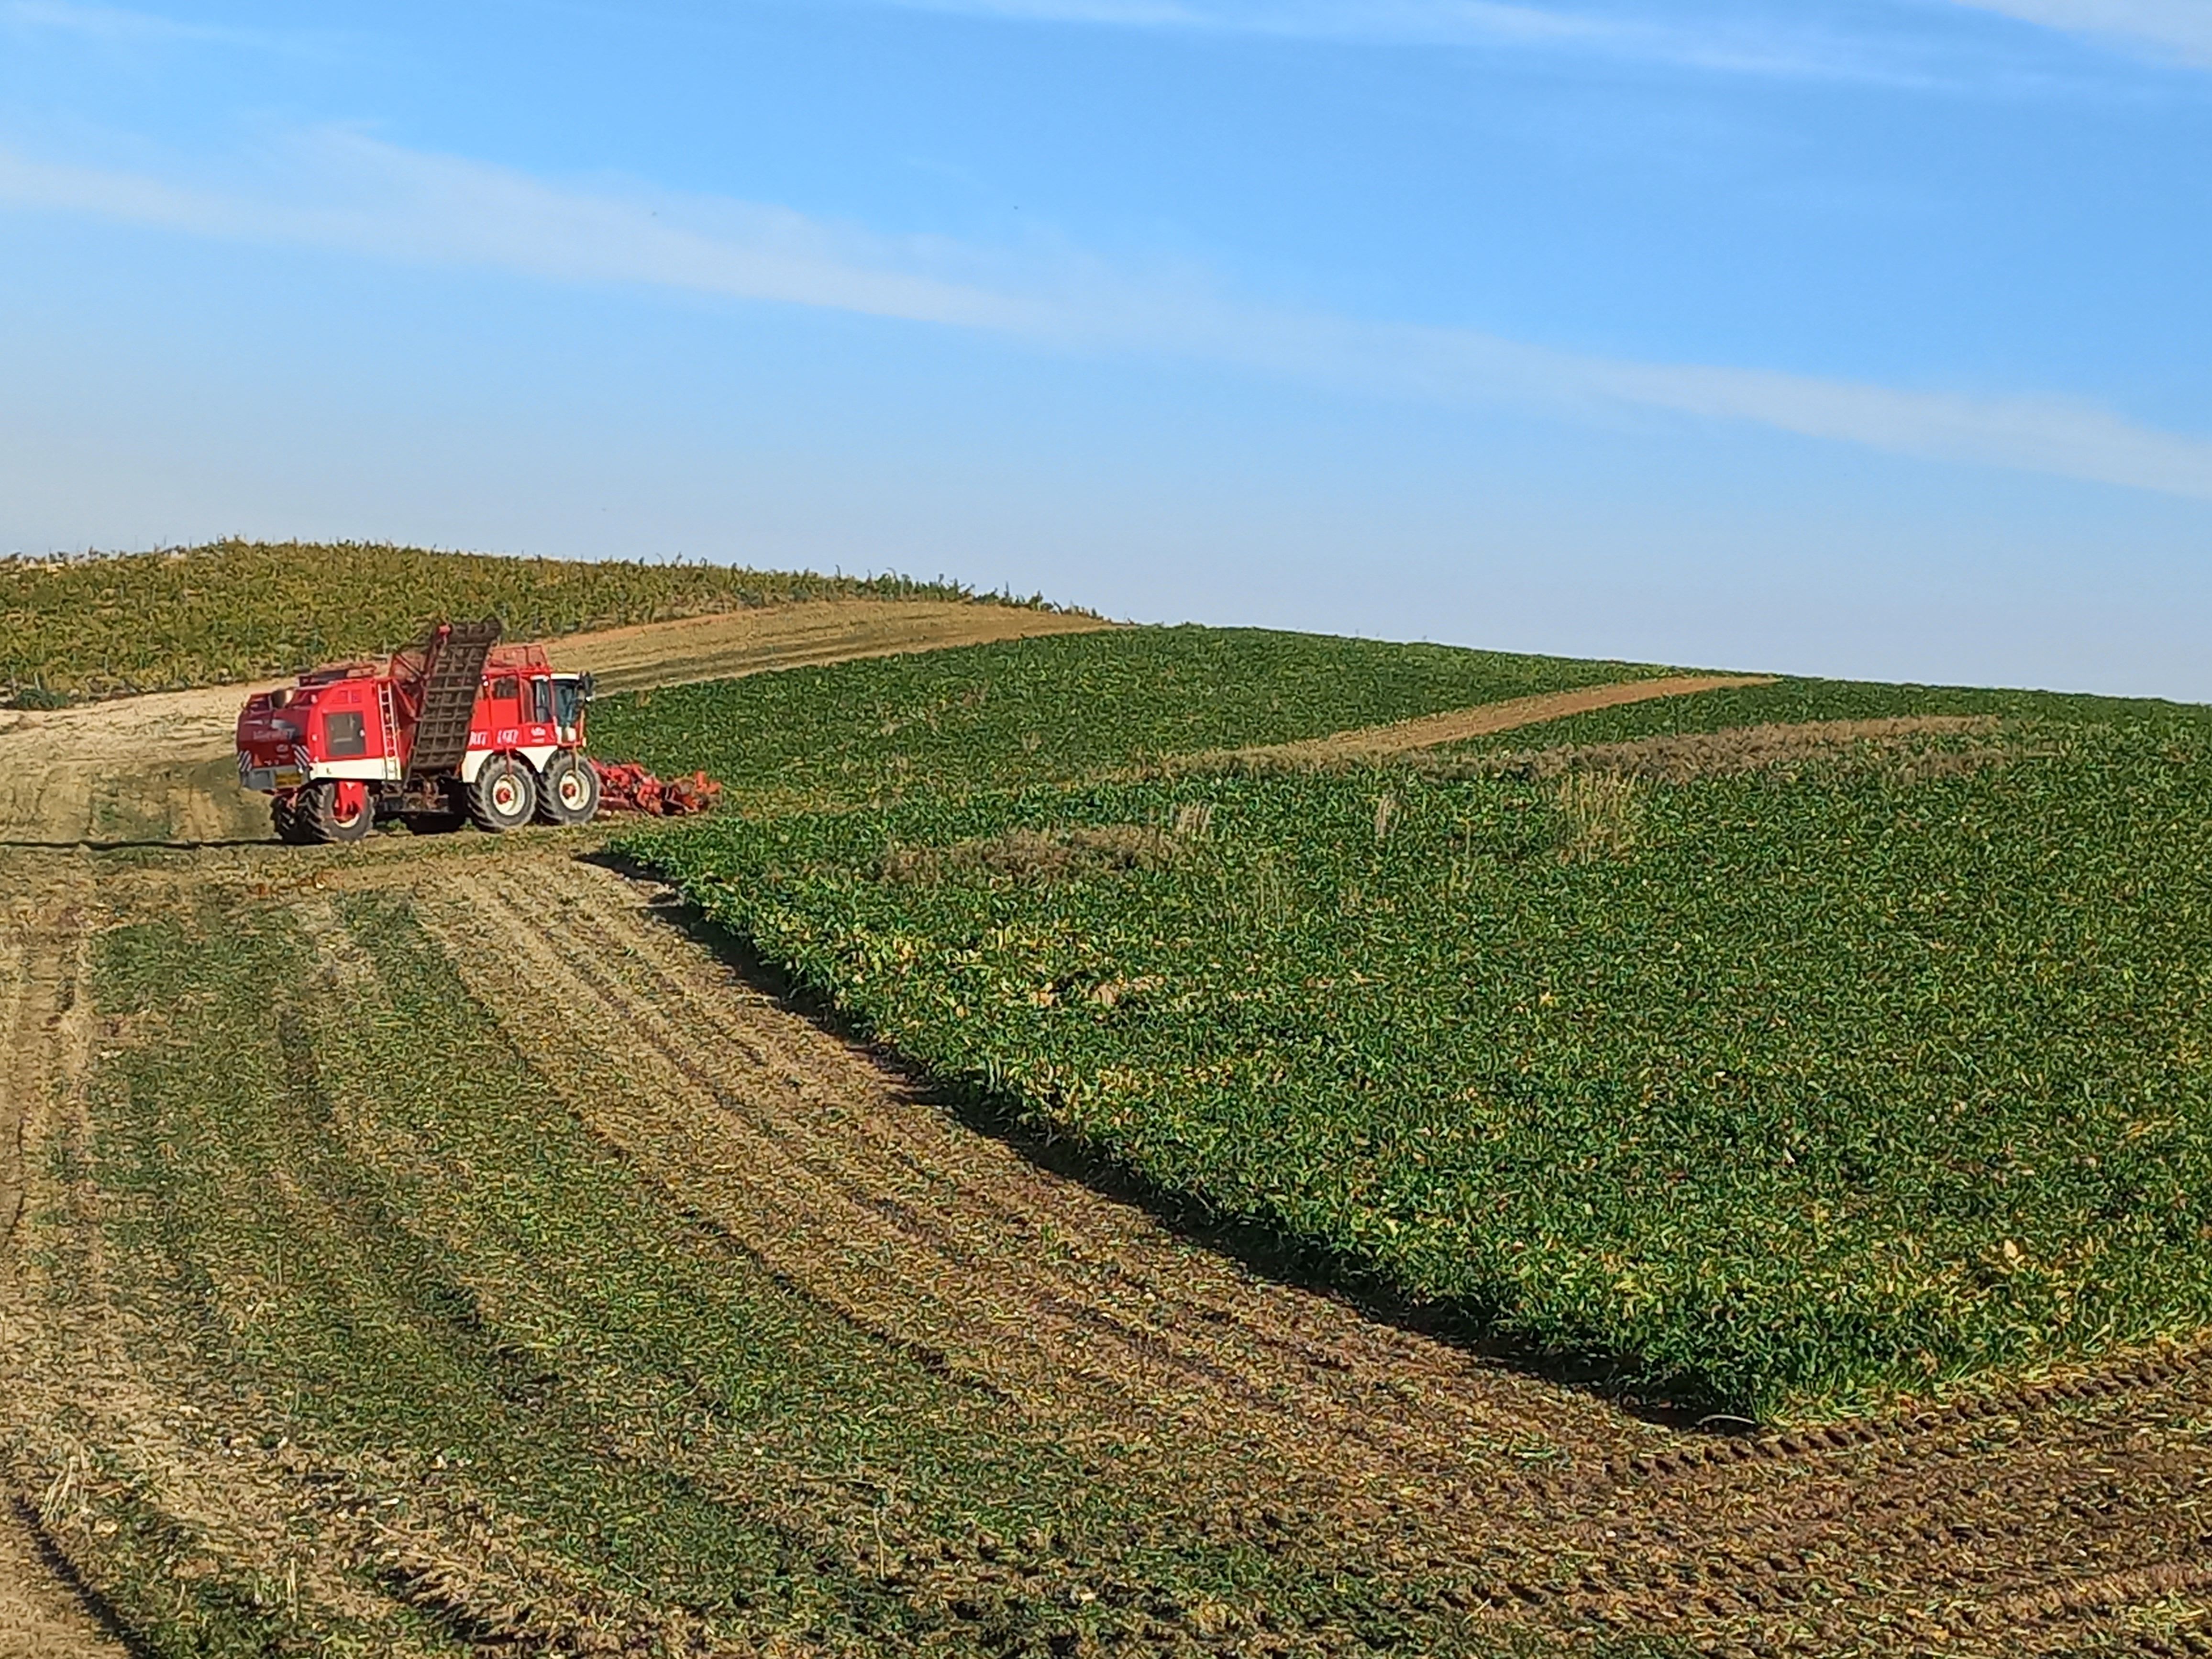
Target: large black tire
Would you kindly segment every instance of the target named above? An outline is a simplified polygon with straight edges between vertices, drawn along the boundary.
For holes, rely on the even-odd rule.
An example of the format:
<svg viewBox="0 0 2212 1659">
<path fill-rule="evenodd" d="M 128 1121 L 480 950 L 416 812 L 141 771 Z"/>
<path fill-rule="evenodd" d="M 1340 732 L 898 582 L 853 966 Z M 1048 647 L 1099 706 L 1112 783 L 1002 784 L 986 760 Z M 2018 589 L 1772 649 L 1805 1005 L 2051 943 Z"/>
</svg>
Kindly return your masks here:
<svg viewBox="0 0 2212 1659">
<path fill-rule="evenodd" d="M 279 796 L 271 799 L 270 816 L 272 830 L 281 842 L 294 845 L 302 844 L 308 840 L 292 803 Z"/>
<path fill-rule="evenodd" d="M 490 833 L 501 833 L 529 824 L 537 810 L 538 793 L 535 775 L 526 762 L 511 754 L 500 754 L 487 760 L 469 788 L 469 817 L 480 829 Z"/>
<path fill-rule="evenodd" d="M 595 815 L 601 796 L 598 772 L 583 756 L 570 750 L 559 750 L 549 758 L 539 781 L 538 817 L 544 822 L 557 825 L 577 825 L 589 823 Z"/>
<path fill-rule="evenodd" d="M 301 794 L 295 817 L 307 841 L 332 844 L 358 842 L 371 834 L 375 823 L 375 803 L 365 797 L 358 810 L 348 817 L 338 805 L 339 786 L 334 781 L 317 782 Z"/>
</svg>

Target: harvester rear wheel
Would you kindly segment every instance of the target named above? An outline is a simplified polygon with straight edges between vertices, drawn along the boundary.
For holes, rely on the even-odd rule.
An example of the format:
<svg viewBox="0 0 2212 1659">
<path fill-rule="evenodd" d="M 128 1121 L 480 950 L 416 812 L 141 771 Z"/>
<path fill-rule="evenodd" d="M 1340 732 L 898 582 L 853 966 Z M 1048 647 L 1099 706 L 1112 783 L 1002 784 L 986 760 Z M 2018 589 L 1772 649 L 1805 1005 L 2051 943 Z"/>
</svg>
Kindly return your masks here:
<svg viewBox="0 0 2212 1659">
<path fill-rule="evenodd" d="M 587 759 L 574 751 L 561 750 L 549 758 L 541 778 L 537 812 L 541 821 L 558 825 L 576 825 L 590 822 L 599 808 L 600 791 L 598 774 Z"/>
<path fill-rule="evenodd" d="M 528 763 L 514 756 L 502 754 L 488 758 L 469 789 L 469 816 L 478 827 L 489 833 L 501 833 L 528 824 L 537 810 L 538 794 L 535 776 Z"/>
<path fill-rule="evenodd" d="M 342 782 L 326 781 L 316 784 L 301 796 L 296 816 L 307 840 L 328 843 L 359 842 L 371 833 L 375 821 L 374 807 L 357 784 L 350 791 Z"/>
</svg>

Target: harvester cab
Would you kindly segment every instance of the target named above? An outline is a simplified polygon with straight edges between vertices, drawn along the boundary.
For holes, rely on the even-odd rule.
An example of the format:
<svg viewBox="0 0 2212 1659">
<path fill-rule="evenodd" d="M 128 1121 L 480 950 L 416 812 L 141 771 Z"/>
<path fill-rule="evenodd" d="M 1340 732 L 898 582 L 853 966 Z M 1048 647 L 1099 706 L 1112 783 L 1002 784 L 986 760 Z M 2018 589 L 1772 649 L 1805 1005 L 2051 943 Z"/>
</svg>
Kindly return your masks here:
<svg viewBox="0 0 2212 1659">
<path fill-rule="evenodd" d="M 295 685 L 251 697 L 240 714 L 235 741 L 241 787 L 272 796 L 272 821 L 281 839 L 295 842 L 356 841 L 368 835 L 380 819 L 399 818 L 420 834 L 454 829 L 471 820 L 487 831 L 501 832 L 536 820 L 557 824 L 585 823 L 598 812 L 599 775 L 583 753 L 591 676 L 556 673 L 539 645 L 501 646 L 499 621 L 442 624 L 386 661 L 334 664 L 302 675 Z"/>
</svg>

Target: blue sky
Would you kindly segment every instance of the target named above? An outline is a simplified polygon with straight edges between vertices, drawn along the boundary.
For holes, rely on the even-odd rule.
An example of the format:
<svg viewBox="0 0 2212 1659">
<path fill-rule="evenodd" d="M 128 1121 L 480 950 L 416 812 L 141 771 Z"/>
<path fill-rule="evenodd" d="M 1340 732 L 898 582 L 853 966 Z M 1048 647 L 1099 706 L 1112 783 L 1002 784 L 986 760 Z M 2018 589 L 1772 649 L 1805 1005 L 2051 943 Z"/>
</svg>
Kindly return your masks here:
<svg viewBox="0 0 2212 1659">
<path fill-rule="evenodd" d="M 0 0 L 0 551 L 169 545 L 221 534 L 387 538 L 522 552 L 640 555 L 945 574 L 1150 619 L 1238 621 L 1701 664 L 2212 696 L 2212 0 L 763 0 L 126 8 Z"/>
</svg>

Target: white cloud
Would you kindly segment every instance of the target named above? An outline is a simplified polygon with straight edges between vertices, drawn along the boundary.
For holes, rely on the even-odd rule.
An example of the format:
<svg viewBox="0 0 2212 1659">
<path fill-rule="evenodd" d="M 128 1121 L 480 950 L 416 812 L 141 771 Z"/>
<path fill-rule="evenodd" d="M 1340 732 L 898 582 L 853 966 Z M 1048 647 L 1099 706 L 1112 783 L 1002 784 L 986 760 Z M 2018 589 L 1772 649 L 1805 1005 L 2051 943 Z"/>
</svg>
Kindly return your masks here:
<svg viewBox="0 0 2212 1659">
<path fill-rule="evenodd" d="M 2212 66 L 2212 0 L 1954 0 L 1956 3 L 2067 32 L 2089 34 L 2148 46 L 2200 64 Z"/>
<path fill-rule="evenodd" d="M 73 0 L 7 0 L 0 5 L 0 22 L 22 29 L 38 29 L 62 33 L 115 46 L 176 42 L 196 42 L 276 50 L 289 50 L 301 44 L 301 37 L 186 21 L 120 7 L 80 3 Z"/>
<path fill-rule="evenodd" d="M 906 9 L 971 17 L 1210 34 L 1386 45 L 1570 50 L 1589 56 L 1729 74 L 1926 88 L 1954 84 L 1960 67 L 1910 32 L 1846 31 L 1779 7 L 1763 16 L 1748 8 L 1705 3 L 1661 8 L 1643 0 L 1580 0 L 1580 3 L 1522 3 L 1517 0 L 855 0 Z"/>
<path fill-rule="evenodd" d="M 1054 349 L 1206 360 L 1342 388 L 1443 403 L 1501 404 L 1606 420 L 1632 410 L 1758 426 L 1923 459 L 2014 469 L 2212 501 L 2212 439 L 2155 429 L 2075 399 L 1929 392 L 1739 368 L 1634 362 L 1558 351 L 1466 330 L 1387 324 L 1241 303 L 1196 278 L 1139 280 L 1060 247 L 980 250 L 940 239 L 884 236 L 775 207 L 616 186 L 579 188 L 470 161 L 412 151 L 342 132 L 321 132 L 279 154 L 258 190 L 215 189 L 118 172 L 44 163 L 0 149 L 0 206 L 84 215 L 212 238 L 305 246 L 414 263 L 494 268 L 541 280 L 645 285 L 1018 336 Z"/>
<path fill-rule="evenodd" d="M 1559 9 L 1483 0 L 888 0 L 910 9 L 1042 21 L 1317 38 L 1389 40 L 1432 42 L 1589 38 L 1612 33 L 1616 27 L 1595 18 Z"/>
</svg>

